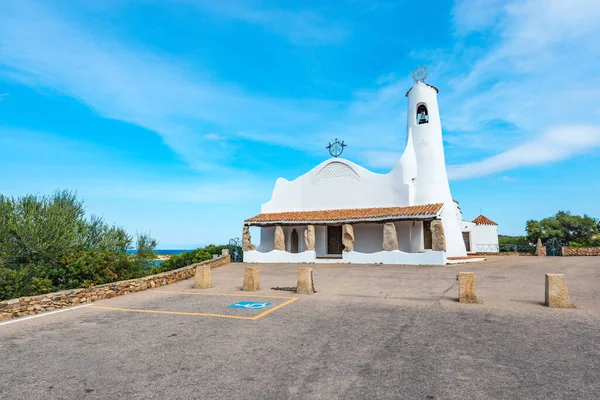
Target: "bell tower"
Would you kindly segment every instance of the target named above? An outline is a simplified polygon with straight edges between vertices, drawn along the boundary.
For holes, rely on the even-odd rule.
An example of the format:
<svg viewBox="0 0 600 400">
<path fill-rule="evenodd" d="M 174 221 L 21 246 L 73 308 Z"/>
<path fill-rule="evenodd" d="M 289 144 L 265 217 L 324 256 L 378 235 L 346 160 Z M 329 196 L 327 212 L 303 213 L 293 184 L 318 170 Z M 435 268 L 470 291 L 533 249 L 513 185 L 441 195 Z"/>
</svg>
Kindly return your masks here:
<svg viewBox="0 0 600 400">
<path fill-rule="evenodd" d="M 437 99 L 438 89 L 426 83 L 427 71 L 426 67 L 417 67 L 413 72 L 414 85 L 407 93 L 408 100 L 407 121 L 407 138 L 410 136 L 416 159 L 417 169 L 417 177 L 414 183 L 414 204 L 444 203 L 444 208 L 442 212 L 442 219 L 446 236 L 447 252 L 449 256 L 466 256 L 466 251 L 456 212 L 456 206 L 451 194 L 446 167 L 440 115 Z"/>
</svg>

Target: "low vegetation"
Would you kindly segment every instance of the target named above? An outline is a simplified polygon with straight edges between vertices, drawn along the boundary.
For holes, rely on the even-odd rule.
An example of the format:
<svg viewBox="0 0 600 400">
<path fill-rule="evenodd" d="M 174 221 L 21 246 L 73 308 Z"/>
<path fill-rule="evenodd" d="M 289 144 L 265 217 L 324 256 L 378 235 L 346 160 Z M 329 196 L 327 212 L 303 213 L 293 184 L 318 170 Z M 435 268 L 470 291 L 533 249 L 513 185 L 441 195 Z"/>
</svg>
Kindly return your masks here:
<svg viewBox="0 0 600 400">
<path fill-rule="evenodd" d="M 84 206 L 74 193 L 67 191 L 59 191 L 50 196 L 40 196 L 30 195 L 17 198 L 0 195 L 0 300 L 41 294 L 61 290 L 77 288 L 136 278 L 181 267 L 212 258 L 212 254 L 220 254 L 222 246 L 210 246 L 177 256 L 158 266 L 152 267 L 157 256 L 155 252 L 157 241 L 146 234 L 138 234 L 136 240 L 120 227 L 107 224 L 102 218 L 95 216 L 87 218 Z"/>
<path fill-rule="evenodd" d="M 566 211 L 559 211 L 553 216 L 539 220 L 529 220 L 526 224 L 527 240 L 535 244 L 539 238 L 544 243 L 550 239 L 558 239 L 563 243 L 572 246 L 582 247 L 593 246 L 600 246 L 600 221 L 587 215 L 579 216 Z"/>
<path fill-rule="evenodd" d="M 573 247 L 585 247 L 600 246 L 600 221 L 587 215 L 579 216 L 566 211 L 559 211 L 553 216 L 539 220 L 529 220 L 526 224 L 526 235 L 518 236 L 499 235 L 500 251 L 522 251 L 531 252 L 533 247 L 539 238 L 544 243 L 551 239 L 556 239 L 565 245 Z"/>
<path fill-rule="evenodd" d="M 221 255 L 221 250 L 227 247 L 225 246 L 218 246 L 213 244 L 194 250 L 176 255 L 174 255 L 157 266 L 148 269 L 149 274 L 155 274 L 181 268 L 196 263 L 212 259 L 215 254 Z"/>
</svg>

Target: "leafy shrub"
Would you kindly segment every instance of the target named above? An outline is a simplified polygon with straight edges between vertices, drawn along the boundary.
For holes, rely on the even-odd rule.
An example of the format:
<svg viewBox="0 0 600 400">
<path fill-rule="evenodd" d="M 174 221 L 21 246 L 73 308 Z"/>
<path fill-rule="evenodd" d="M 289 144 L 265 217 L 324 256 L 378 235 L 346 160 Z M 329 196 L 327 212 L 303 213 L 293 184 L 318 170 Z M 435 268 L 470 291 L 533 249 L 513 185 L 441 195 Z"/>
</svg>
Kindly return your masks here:
<svg viewBox="0 0 600 400">
<path fill-rule="evenodd" d="M 198 248 L 198 249 L 172 256 L 170 259 L 166 260 L 161 264 L 150 269 L 150 274 L 155 274 L 181 268 L 196 263 L 212 259 L 214 254 L 220 255 L 222 250 L 227 246 L 219 246 L 211 244 L 202 248 Z"/>
<path fill-rule="evenodd" d="M 19 198 L 11 198 L 0 195 L 0 300 L 18 297 L 47 293 L 53 291 L 89 286 L 143 276 L 146 272 L 143 268 L 156 257 L 154 250 L 158 242 L 145 234 L 138 235 L 136 254 L 127 254 L 128 250 L 133 249 L 133 238 L 120 227 L 107 225 L 100 217 L 92 216 L 86 220 L 83 203 L 77 199 L 75 194 L 67 191 L 58 191 L 51 196 L 47 197 L 29 195 Z"/>
</svg>

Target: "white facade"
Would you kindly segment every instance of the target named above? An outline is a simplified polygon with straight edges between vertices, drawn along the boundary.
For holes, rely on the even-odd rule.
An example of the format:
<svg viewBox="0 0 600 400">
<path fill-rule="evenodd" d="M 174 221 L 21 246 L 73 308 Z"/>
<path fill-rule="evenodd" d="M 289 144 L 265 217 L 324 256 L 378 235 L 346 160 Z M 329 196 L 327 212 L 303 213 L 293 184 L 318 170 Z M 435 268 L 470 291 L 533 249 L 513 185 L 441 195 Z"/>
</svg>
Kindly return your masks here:
<svg viewBox="0 0 600 400">
<path fill-rule="evenodd" d="M 498 231 L 498 225 L 477 224 L 469 221 L 461 221 L 461 229 L 463 233 L 463 238 L 465 241 L 468 253 L 495 253 L 499 252 Z"/>
<path fill-rule="evenodd" d="M 256 250 L 244 249 L 245 262 L 336 262 L 404 264 L 445 264 L 447 257 L 463 257 L 467 255 L 463 239 L 460 212 L 452 198 L 447 176 L 440 118 L 437 100 L 437 88 L 418 81 L 407 94 L 408 100 L 407 140 L 405 151 L 395 167 L 387 174 L 374 173 L 350 161 L 339 158 L 332 158 L 320 164 L 305 174 L 292 181 L 280 178 L 276 181 L 271 200 L 262 205 L 260 215 L 246 221 L 247 225 L 260 226 L 260 243 Z M 343 210 L 354 209 L 372 209 L 441 204 L 438 211 L 424 215 L 396 216 L 392 219 L 369 217 L 369 212 L 365 211 L 365 217 L 359 220 L 347 221 L 342 218 L 328 223 L 321 221 L 302 221 L 302 212 L 329 210 L 337 210 L 343 216 Z M 353 250 L 334 254 L 328 253 L 328 225 L 351 224 L 354 232 Z M 445 251 L 431 251 L 431 234 L 428 227 L 432 220 L 442 220 L 445 239 Z M 397 233 L 398 251 L 382 251 L 384 222 L 393 222 Z M 304 234 L 309 224 L 315 226 L 315 249 L 308 251 L 304 247 Z M 274 250 L 275 225 L 282 225 L 285 241 L 285 250 Z M 419 118 L 423 119 L 424 114 L 428 120 L 424 123 L 419 123 Z M 294 214 L 295 221 L 284 220 Z M 292 236 L 297 244 L 292 245 Z"/>
</svg>

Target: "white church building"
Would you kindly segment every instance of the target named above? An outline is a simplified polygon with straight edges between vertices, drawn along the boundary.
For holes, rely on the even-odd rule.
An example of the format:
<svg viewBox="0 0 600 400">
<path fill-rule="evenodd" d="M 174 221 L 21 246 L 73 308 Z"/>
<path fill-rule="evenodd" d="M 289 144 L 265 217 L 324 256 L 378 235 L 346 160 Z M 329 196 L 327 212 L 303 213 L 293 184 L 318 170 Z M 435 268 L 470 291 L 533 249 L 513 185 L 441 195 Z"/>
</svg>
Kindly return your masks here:
<svg viewBox="0 0 600 400">
<path fill-rule="evenodd" d="M 281 178 L 277 179 L 270 201 L 262 204 L 261 213 L 245 220 L 242 241 L 245 263 L 350 263 L 419 264 L 444 265 L 450 260 L 466 259 L 469 252 L 498 252 L 498 232 L 496 223 L 481 215 L 471 222 L 462 220 L 462 214 L 457 202 L 453 200 L 447 176 L 440 118 L 437 100 L 438 89 L 421 79 L 408 91 L 407 138 L 405 151 L 394 168 L 387 174 L 374 173 L 350 161 L 335 157 L 321 163 L 305 174 L 291 181 Z M 258 247 L 252 244 L 249 227 L 260 227 L 260 242 Z M 334 145 L 343 151 L 343 145 L 336 140 Z"/>
</svg>

